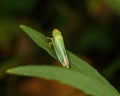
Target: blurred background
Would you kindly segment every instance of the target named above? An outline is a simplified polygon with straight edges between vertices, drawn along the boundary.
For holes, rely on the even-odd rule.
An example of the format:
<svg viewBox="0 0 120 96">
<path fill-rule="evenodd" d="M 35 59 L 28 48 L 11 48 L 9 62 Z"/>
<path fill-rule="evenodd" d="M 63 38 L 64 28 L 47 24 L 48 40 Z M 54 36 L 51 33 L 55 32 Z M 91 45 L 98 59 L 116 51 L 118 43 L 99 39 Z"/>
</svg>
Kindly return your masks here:
<svg viewBox="0 0 120 96">
<path fill-rule="evenodd" d="M 119 92 L 120 90 L 120 75 L 119 77 L 120 71 L 120 0 L 0 0 L 0 95 L 3 96 L 87 96 L 81 91 L 66 85 L 60 83 L 56 81 L 50 81 L 42 79 L 16 76 L 5 74 L 5 71 L 10 68 L 22 65 L 33 64 L 40 64 L 38 65 L 47 64 L 56 65 L 57 62 L 42 49 L 35 44 L 19 27 L 20 23 L 21 24 L 27 25 L 33 28 L 50 37 L 51 33 L 54 28 L 58 28 L 62 32 L 64 39 L 67 50 L 68 49 L 75 54 L 86 61 L 99 71 Z"/>
</svg>

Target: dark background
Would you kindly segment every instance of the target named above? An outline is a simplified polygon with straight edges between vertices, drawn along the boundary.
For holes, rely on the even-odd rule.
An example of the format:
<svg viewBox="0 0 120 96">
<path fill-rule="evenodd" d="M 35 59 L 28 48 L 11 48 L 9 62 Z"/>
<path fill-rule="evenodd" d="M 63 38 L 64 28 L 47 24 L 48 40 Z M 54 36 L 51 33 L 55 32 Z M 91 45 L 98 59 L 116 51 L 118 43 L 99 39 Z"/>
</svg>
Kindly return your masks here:
<svg viewBox="0 0 120 96">
<path fill-rule="evenodd" d="M 78 56 L 83 59 L 89 63 L 99 71 L 113 86 L 120 91 L 120 76 L 119 78 L 120 70 L 120 12 L 120 3 L 116 0 L 0 0 L 0 91 L 1 89 L 0 95 L 3 96 L 44 96 L 59 96 L 72 96 L 68 94 L 70 90 L 74 90 L 76 89 L 67 88 L 68 86 L 64 85 L 60 85 L 58 82 L 54 83 L 54 81 L 49 81 L 42 79 L 30 78 L 14 76 L 6 74 L 5 75 L 5 71 L 10 68 L 21 65 L 32 64 L 56 64 L 53 58 L 52 58 L 42 49 L 37 46 L 19 27 L 20 24 L 24 24 L 32 27 L 46 35 L 50 37 L 53 29 L 56 28 L 62 32 L 64 39 L 67 50 L 68 49 Z M 76 90 L 75 93 L 78 94 L 73 96 L 81 96 L 77 89 Z M 62 94 L 60 93 L 64 93 L 64 90 L 68 90 L 68 93 Z M 55 88 L 52 86 L 56 86 Z"/>
</svg>

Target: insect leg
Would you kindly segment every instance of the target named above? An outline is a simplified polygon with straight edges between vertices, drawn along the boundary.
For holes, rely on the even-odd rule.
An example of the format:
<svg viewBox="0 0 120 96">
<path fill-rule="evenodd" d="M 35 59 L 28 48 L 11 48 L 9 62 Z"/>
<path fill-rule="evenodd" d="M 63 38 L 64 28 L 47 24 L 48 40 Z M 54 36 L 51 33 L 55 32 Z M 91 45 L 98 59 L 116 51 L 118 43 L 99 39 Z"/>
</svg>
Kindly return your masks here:
<svg viewBox="0 0 120 96">
<path fill-rule="evenodd" d="M 48 40 L 50 40 L 49 45 L 50 49 L 53 45 L 53 38 L 47 37 Z"/>
</svg>

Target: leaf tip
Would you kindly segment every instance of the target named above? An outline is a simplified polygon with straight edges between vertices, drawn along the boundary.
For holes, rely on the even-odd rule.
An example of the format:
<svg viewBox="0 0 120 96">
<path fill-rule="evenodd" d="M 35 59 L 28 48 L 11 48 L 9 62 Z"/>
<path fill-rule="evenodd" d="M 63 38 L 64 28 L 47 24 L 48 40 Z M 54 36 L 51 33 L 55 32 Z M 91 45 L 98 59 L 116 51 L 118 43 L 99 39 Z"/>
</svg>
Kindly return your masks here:
<svg viewBox="0 0 120 96">
<path fill-rule="evenodd" d="M 7 70 L 6 71 L 7 74 L 12 74 L 12 72 L 13 74 L 12 69 L 9 69 Z"/>
<path fill-rule="evenodd" d="M 23 25 L 18 26 L 22 29 L 23 29 L 24 26 L 25 28 L 25 25 L 21 24 Z"/>
</svg>

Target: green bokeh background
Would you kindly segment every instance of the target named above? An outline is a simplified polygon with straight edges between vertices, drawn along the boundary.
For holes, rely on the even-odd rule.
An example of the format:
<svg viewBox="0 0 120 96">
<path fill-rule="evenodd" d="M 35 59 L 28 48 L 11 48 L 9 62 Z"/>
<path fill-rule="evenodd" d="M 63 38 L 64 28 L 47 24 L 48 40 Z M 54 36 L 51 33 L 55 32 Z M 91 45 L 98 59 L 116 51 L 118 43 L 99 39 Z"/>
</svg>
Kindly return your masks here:
<svg viewBox="0 0 120 96">
<path fill-rule="evenodd" d="M 30 64 L 52 64 L 54 61 L 47 53 L 36 45 L 19 27 L 20 24 L 28 25 L 37 30 L 50 37 L 51 33 L 54 28 L 58 28 L 62 32 L 64 39 L 67 50 L 68 49 L 91 64 L 93 66 L 107 78 L 114 87 L 120 90 L 120 76 L 119 78 L 120 70 L 120 31 L 120 13 L 119 15 L 120 9 L 120 2 L 117 0 L 0 0 L 0 84 L 1 96 L 13 96 L 11 92 L 14 92 L 14 87 L 21 81 L 21 77 L 16 77 L 5 74 L 5 70 L 16 66 Z M 12 85 L 12 90 L 11 88 Z"/>
</svg>

